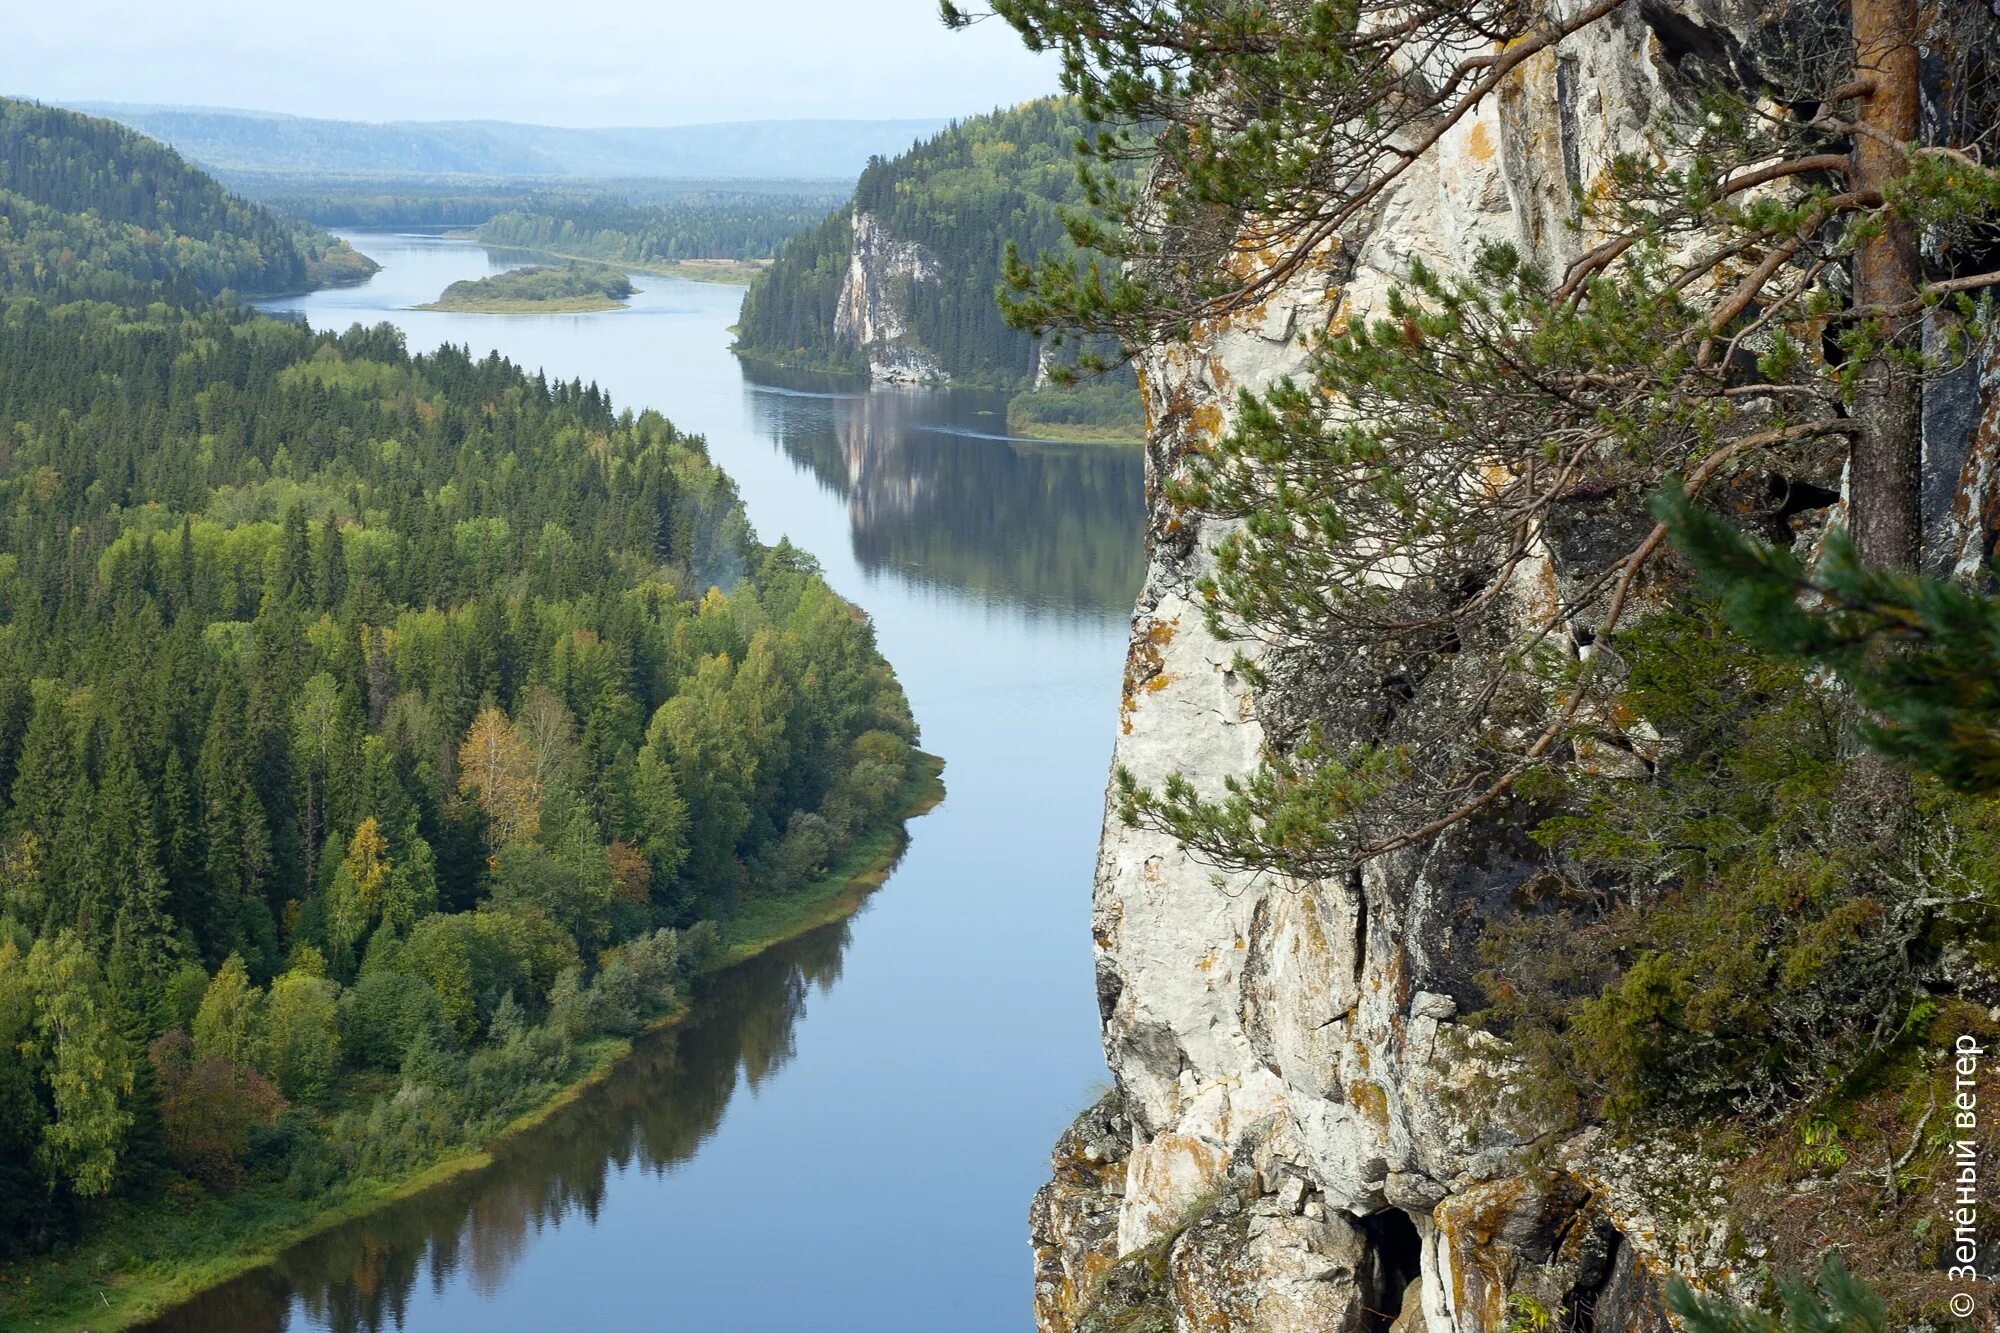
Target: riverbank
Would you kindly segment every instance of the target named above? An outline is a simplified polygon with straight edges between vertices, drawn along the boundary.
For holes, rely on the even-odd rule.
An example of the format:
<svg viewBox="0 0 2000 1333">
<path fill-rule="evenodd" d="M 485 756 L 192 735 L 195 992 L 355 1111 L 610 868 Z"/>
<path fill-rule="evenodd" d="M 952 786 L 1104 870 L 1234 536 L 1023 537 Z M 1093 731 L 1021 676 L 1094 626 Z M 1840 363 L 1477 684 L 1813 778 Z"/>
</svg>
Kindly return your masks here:
<svg viewBox="0 0 2000 1333">
<path fill-rule="evenodd" d="M 1146 443 L 1143 434 L 1128 428 L 1049 424 L 1040 423 L 1018 427 L 1010 423 L 1008 433 L 1025 439 L 1055 443 L 1100 444 L 1124 447 L 1136 447 Z"/>
<path fill-rule="evenodd" d="M 218 1197 L 163 1199 L 144 1206 L 116 1206 L 93 1227 L 94 1237 L 60 1256 L 0 1270 L 0 1327 L 46 1333 L 74 1330 L 112 1331 L 145 1322 L 207 1290 L 277 1260 L 287 1249 L 324 1231 L 486 1168 L 504 1143 L 542 1125 L 606 1077 L 632 1049 L 631 1039 L 605 1037 L 580 1047 L 582 1068 L 576 1077 L 483 1142 L 392 1178 L 355 1179 L 304 1200 L 287 1194 L 282 1182 L 267 1181 Z M 705 973 L 720 972 L 820 926 L 849 917 L 887 879 L 908 842 L 907 821 L 931 811 L 944 797 L 941 758 L 922 754 L 899 818 L 856 844 L 816 885 L 783 900 L 754 902 L 722 927 L 723 948 Z M 648 1032 L 683 1022 L 692 1006 L 682 1001 L 647 1025 Z"/>
<path fill-rule="evenodd" d="M 544 299 L 478 298 L 451 300 L 442 299 L 412 307 L 417 310 L 437 312 L 493 314 L 538 314 L 591 313 L 628 308 L 626 302 L 599 296 L 585 296 Z"/>
<path fill-rule="evenodd" d="M 681 278 L 692 281 L 747 287 L 756 273 L 770 264 L 769 260 L 691 260 L 660 264 L 637 263 L 623 260 L 597 260 L 641 273 Z M 560 258 L 584 258 L 588 257 L 559 254 Z"/>
<path fill-rule="evenodd" d="M 473 241 L 488 251 L 605 265 L 632 272 L 726 285 L 747 286 L 758 271 L 770 266 L 771 260 L 745 260 L 727 259 L 648 262 L 552 250 L 530 249 L 480 240 L 477 230 L 460 230 L 442 232 L 446 238 Z"/>
<path fill-rule="evenodd" d="M 1008 402 L 1007 421 L 1010 435 L 1057 442 L 1126 445 L 1144 444 L 1145 414 L 1138 390 L 1104 384 L 1089 384 L 1069 387 L 1047 387 L 1014 395 Z"/>
</svg>

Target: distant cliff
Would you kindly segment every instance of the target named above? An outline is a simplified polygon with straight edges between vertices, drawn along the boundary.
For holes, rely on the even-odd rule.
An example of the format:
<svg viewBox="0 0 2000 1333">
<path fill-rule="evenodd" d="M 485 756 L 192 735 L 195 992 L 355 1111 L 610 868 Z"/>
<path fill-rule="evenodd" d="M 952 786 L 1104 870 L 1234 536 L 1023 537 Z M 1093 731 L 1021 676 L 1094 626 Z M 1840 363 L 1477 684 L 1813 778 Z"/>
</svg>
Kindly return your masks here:
<svg viewBox="0 0 2000 1333">
<path fill-rule="evenodd" d="M 795 239 L 745 298 L 738 348 L 747 356 L 802 368 L 866 373 L 881 382 L 945 382 L 1009 390 L 1029 389 L 1036 381 L 1042 349 L 1035 338 L 1007 327 L 993 300 L 1010 240 L 1025 256 L 1070 245 L 1062 223 L 1063 209 L 1080 201 L 1072 147 L 1087 126 L 1070 101 L 1046 99 L 961 122 L 893 159 L 874 159 L 860 177 L 852 202 L 815 231 Z"/>
</svg>

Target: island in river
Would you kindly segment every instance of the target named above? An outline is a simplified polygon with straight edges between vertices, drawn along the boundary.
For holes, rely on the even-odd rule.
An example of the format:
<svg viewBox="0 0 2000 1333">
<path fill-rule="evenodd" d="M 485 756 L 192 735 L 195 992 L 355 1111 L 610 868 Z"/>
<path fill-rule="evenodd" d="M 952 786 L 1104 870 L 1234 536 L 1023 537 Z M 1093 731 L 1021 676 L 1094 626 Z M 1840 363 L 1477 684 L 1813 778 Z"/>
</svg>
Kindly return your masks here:
<svg viewBox="0 0 2000 1333">
<path fill-rule="evenodd" d="M 515 269 L 486 277 L 453 282 L 436 301 L 417 307 L 424 310 L 469 313 L 564 313 L 600 311 L 623 308 L 627 299 L 637 291 L 625 273 L 608 265 L 574 262 L 563 265 L 544 265 Z"/>
</svg>

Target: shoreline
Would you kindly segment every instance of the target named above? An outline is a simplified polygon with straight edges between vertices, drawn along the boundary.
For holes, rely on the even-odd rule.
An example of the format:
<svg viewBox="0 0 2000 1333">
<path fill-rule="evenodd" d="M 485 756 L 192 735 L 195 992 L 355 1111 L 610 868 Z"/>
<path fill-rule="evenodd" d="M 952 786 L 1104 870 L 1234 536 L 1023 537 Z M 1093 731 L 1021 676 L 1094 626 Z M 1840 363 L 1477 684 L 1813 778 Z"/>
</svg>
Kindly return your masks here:
<svg viewBox="0 0 2000 1333">
<path fill-rule="evenodd" d="M 476 229 L 458 229 L 440 233 L 447 238 L 469 240 L 490 251 L 505 251 L 571 261 L 600 264 L 630 272 L 724 285 L 747 287 L 755 275 L 771 265 L 770 260 L 688 260 L 651 263 L 620 258 L 610 258 L 481 240 Z"/>
<path fill-rule="evenodd" d="M 629 1038 L 599 1038 L 587 1068 L 539 1105 L 522 1113 L 485 1141 L 399 1177 L 357 1182 L 350 1194 L 333 1194 L 304 1220 L 218 1258 L 109 1276 L 93 1287 L 100 1306 L 68 1314 L 0 1313 L 0 1324 L 43 1333 L 77 1329 L 111 1333 L 160 1316 L 210 1290 L 279 1260 L 285 1251 L 324 1232 L 487 1168 L 502 1145 L 539 1127 L 607 1078 L 643 1036 L 681 1024 L 694 1009 L 685 997 Z M 904 808 L 887 826 L 858 840 L 820 883 L 789 900 L 774 901 L 754 931 L 723 926 L 724 949 L 703 975 L 712 976 L 822 926 L 851 917 L 890 876 L 909 843 L 908 822 L 931 811 L 945 799 L 944 759 L 918 750 L 919 771 L 911 776 Z M 13 1271 L 0 1266 L 0 1296 L 11 1295 L 32 1284 L 42 1262 Z"/>
<path fill-rule="evenodd" d="M 1119 447 L 1137 447 L 1146 444 L 1145 435 L 1112 428 L 1042 426 L 1016 427 L 1009 425 L 1009 433 L 1024 439 L 1049 443 L 1098 444 Z"/>
<path fill-rule="evenodd" d="M 816 363 L 791 360 L 743 347 L 739 342 L 732 342 L 729 350 L 742 363 L 768 371 L 811 377 L 824 381 L 828 389 L 839 392 L 862 393 L 879 386 L 922 388 L 1009 397 L 1009 401 L 1026 393 L 952 382 L 949 378 L 929 380 L 900 379 L 876 380 L 868 370 L 839 369 Z M 1020 443 L 1105 445 L 1119 448 L 1142 447 L 1147 441 L 1143 421 L 1105 426 L 1044 422 L 1017 422 L 1011 413 L 1000 414 L 1005 423 L 1002 438 Z"/>
<path fill-rule="evenodd" d="M 410 307 L 418 311 L 453 313 L 520 314 L 551 314 L 592 313 L 630 308 L 627 302 L 606 297 L 566 297 L 547 300 L 510 299 L 505 298 L 458 302 L 435 301 Z"/>
</svg>

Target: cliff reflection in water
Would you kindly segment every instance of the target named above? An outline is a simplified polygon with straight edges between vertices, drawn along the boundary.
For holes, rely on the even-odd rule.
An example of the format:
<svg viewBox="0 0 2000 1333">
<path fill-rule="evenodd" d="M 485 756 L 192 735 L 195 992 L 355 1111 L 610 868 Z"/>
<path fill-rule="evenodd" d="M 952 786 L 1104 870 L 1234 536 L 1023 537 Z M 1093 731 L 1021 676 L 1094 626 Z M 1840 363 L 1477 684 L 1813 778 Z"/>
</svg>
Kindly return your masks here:
<svg viewBox="0 0 2000 1333">
<path fill-rule="evenodd" d="M 483 1296 L 496 1296 L 527 1246 L 550 1228 L 595 1224 L 613 1171 L 661 1175 L 691 1157 L 716 1128 L 740 1083 L 754 1089 L 794 1055 L 793 1034 L 812 989 L 829 989 L 839 978 L 851 925 L 841 922 L 813 931 L 712 978 L 692 1017 L 675 1028 L 640 1036 L 630 1057 L 542 1125 L 506 1143 L 489 1167 L 297 1245 L 271 1266 L 229 1283 L 145 1327 L 157 1333 L 286 1329 L 296 1306 L 331 1333 L 366 1333 L 401 1328 L 420 1280 L 436 1293 L 458 1275 Z"/>
<path fill-rule="evenodd" d="M 890 569 L 913 581 L 945 586 L 1026 607 L 1128 618 L 1142 579 L 1143 459 L 1131 446 L 1047 443 L 1006 438 L 1004 395 L 885 386 L 856 392 L 823 379 L 746 365 L 745 386 L 757 429 L 847 502 L 857 560 L 872 573 Z"/>
</svg>

